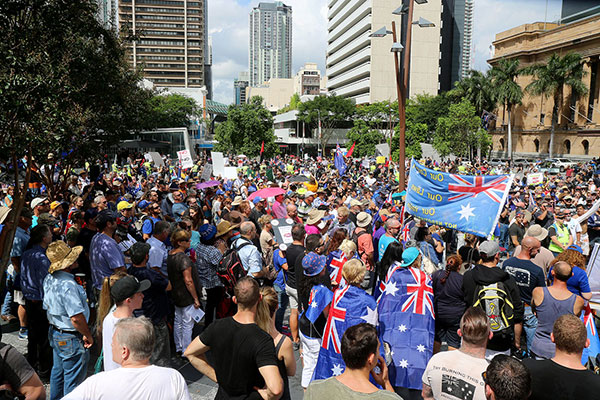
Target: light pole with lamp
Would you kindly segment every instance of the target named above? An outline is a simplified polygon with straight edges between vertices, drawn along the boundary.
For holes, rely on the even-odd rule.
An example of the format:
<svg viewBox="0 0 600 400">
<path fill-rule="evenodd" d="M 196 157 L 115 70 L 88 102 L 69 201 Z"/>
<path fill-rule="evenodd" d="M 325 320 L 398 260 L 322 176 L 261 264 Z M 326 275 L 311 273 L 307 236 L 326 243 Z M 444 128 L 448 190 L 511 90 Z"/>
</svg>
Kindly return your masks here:
<svg viewBox="0 0 600 400">
<path fill-rule="evenodd" d="M 427 0 L 405 0 L 404 4 L 391 13 L 395 15 L 402 15 L 406 22 L 403 25 L 403 37 L 400 43 L 397 40 L 396 27 L 395 21 L 392 21 L 392 31 L 388 30 L 384 27 L 369 35 L 371 37 L 383 37 L 392 33 L 393 43 L 390 51 L 393 53 L 395 67 L 399 117 L 399 191 L 405 190 L 405 144 L 406 122 L 405 112 L 406 106 L 406 92 L 408 85 L 410 63 L 411 33 L 413 24 L 423 27 L 433 27 L 436 25 L 422 17 L 417 21 L 413 22 L 413 13 L 414 3 L 421 4 L 427 3 Z M 398 52 L 404 51 L 404 61 L 402 65 L 402 78 Z"/>
</svg>

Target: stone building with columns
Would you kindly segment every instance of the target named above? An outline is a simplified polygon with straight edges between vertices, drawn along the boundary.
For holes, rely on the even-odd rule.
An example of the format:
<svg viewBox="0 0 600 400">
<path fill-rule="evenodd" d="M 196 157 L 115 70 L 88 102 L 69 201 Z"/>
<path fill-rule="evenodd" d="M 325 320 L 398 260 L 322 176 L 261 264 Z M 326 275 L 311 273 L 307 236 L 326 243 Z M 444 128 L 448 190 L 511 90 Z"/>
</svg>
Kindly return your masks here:
<svg viewBox="0 0 600 400">
<path fill-rule="evenodd" d="M 584 82 L 588 89 L 588 94 L 577 99 L 571 96 L 570 89 L 565 86 L 563 104 L 556 129 L 553 152 L 555 156 L 581 158 L 600 156 L 600 13 L 564 24 L 537 22 L 530 24 L 525 24 L 497 34 L 494 43 L 494 56 L 487 62 L 493 66 L 503 58 L 519 58 L 521 67 L 545 62 L 553 54 L 564 55 L 570 52 L 580 53 L 584 59 Z M 525 91 L 522 104 L 515 106 L 512 114 L 513 154 L 523 156 L 541 157 L 548 154 L 549 150 L 553 103 L 552 96 L 533 96 Z M 493 153 L 498 156 L 506 155 L 508 142 L 507 135 L 508 113 L 501 107 L 495 111 L 496 119 L 490 131 L 493 141 Z M 532 81 L 532 76 L 519 76 L 518 82 L 523 89 Z"/>
</svg>

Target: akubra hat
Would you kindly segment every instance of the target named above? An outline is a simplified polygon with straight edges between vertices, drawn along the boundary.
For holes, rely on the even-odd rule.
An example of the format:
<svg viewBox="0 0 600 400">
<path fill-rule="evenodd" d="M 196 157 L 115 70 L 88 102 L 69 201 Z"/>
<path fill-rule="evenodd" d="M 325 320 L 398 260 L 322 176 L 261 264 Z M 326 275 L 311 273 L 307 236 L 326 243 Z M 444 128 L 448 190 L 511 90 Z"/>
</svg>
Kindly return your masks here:
<svg viewBox="0 0 600 400">
<path fill-rule="evenodd" d="M 82 251 L 84 247 L 80 246 L 76 246 L 71 248 L 63 241 L 55 241 L 49 245 L 46 251 L 46 255 L 51 263 L 48 272 L 51 274 L 57 271 L 65 269 L 74 264 Z"/>
</svg>

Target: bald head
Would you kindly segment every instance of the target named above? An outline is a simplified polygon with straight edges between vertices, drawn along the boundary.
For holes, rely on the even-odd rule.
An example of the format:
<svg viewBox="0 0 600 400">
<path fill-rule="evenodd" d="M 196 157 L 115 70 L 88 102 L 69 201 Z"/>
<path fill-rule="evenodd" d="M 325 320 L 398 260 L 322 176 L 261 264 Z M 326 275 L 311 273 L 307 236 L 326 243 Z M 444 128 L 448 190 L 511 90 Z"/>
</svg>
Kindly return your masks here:
<svg viewBox="0 0 600 400">
<path fill-rule="evenodd" d="M 553 265 L 553 271 L 552 271 L 557 280 L 564 282 L 565 282 L 571 277 L 572 273 L 572 268 L 570 264 L 564 261 L 560 261 Z"/>
<path fill-rule="evenodd" d="M 522 239 L 521 245 L 524 250 L 528 250 L 537 248 L 541 246 L 541 244 L 539 240 L 533 237 L 529 236 Z"/>
<path fill-rule="evenodd" d="M 255 226 L 253 222 L 249 221 L 246 221 L 241 224 L 240 229 L 240 233 L 241 235 L 246 237 L 248 236 L 252 236 L 255 230 Z"/>
<path fill-rule="evenodd" d="M 400 228 L 400 223 L 397 219 L 393 218 L 389 218 L 385 223 L 385 229 L 387 234 L 390 234 L 394 236 L 397 235 Z"/>
</svg>

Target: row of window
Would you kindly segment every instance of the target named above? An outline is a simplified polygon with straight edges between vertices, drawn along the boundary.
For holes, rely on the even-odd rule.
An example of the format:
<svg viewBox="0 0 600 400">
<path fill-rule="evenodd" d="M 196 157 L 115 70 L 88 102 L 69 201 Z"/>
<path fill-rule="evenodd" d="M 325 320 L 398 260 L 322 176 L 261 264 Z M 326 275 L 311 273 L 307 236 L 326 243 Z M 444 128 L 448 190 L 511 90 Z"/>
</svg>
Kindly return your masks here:
<svg viewBox="0 0 600 400">
<path fill-rule="evenodd" d="M 185 24 L 177 24 L 159 23 L 155 23 L 141 22 L 143 23 L 139 23 L 135 24 L 139 27 L 155 28 L 159 28 L 166 29 L 170 28 L 179 29 L 183 29 L 185 28 Z M 187 27 L 189 29 L 201 29 L 200 25 L 190 24 L 188 24 Z M 131 26 L 131 23 L 127 25 Z"/>
<path fill-rule="evenodd" d="M 176 56 L 137 56 L 137 59 L 141 61 L 147 60 L 152 61 L 185 61 L 185 57 L 181 56 L 182 57 Z M 188 62 L 194 62 L 201 63 L 202 61 L 201 57 L 188 57 Z M 131 54 L 130 58 L 131 60 L 133 56 Z"/>
<path fill-rule="evenodd" d="M 136 4 L 147 4 L 156 5 L 173 6 L 184 7 L 184 1 L 167 0 L 136 0 Z M 201 3 L 197 2 L 187 2 L 187 7 L 199 7 Z M 131 3 L 131 0 L 121 0 L 121 3 Z"/>
</svg>

